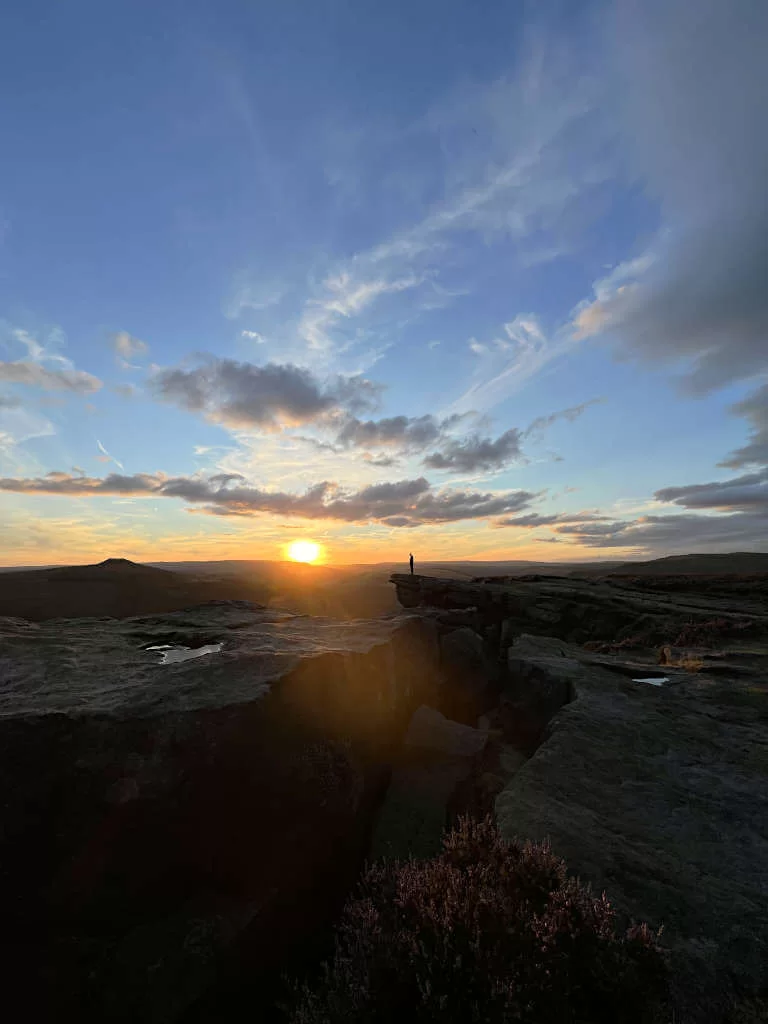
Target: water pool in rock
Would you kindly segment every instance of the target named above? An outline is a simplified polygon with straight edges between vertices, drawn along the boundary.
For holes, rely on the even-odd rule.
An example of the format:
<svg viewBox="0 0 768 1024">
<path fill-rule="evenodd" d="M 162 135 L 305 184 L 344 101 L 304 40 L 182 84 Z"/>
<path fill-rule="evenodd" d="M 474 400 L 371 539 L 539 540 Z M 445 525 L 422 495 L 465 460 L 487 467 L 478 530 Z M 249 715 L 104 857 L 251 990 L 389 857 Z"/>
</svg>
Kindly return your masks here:
<svg viewBox="0 0 768 1024">
<path fill-rule="evenodd" d="M 215 643 L 196 648 L 192 648 L 165 644 L 161 645 L 155 645 L 145 648 L 149 651 L 161 651 L 161 665 L 183 662 L 206 655 L 220 652 L 223 647 L 223 642 Z"/>
</svg>

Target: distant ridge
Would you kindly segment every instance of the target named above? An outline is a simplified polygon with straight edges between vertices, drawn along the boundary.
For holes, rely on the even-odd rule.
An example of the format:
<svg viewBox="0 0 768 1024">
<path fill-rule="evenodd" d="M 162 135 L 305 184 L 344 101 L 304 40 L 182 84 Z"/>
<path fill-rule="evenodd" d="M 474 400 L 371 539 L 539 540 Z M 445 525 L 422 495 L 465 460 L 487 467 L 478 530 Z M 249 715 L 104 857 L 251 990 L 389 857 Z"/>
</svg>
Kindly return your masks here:
<svg viewBox="0 0 768 1024">
<path fill-rule="evenodd" d="M 269 597 L 269 587 L 261 580 L 246 577 L 224 577 L 194 573 L 180 573 L 138 563 L 125 558 L 110 557 L 100 563 L 6 572 L 0 574 L 0 616 L 9 616 L 38 621 L 55 618 L 94 617 L 122 617 L 175 611 L 216 600 L 246 600 L 264 605 Z"/>
<path fill-rule="evenodd" d="M 608 575 L 749 575 L 768 572 L 768 553 L 752 552 L 735 552 L 729 553 L 672 555 L 642 562 L 627 562 L 611 569 Z"/>
</svg>

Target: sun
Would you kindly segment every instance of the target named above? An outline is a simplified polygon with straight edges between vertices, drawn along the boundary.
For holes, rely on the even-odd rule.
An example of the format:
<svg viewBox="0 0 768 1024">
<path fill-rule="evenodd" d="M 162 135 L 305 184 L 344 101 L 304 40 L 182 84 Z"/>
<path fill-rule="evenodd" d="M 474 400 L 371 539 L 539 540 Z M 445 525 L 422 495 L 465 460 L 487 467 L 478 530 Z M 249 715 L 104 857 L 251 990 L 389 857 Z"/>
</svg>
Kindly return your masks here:
<svg viewBox="0 0 768 1024">
<path fill-rule="evenodd" d="M 321 551 L 320 547 L 317 543 L 309 541 L 300 540 L 294 542 L 289 545 L 287 554 L 289 559 L 297 562 L 312 563 L 318 559 Z"/>
</svg>

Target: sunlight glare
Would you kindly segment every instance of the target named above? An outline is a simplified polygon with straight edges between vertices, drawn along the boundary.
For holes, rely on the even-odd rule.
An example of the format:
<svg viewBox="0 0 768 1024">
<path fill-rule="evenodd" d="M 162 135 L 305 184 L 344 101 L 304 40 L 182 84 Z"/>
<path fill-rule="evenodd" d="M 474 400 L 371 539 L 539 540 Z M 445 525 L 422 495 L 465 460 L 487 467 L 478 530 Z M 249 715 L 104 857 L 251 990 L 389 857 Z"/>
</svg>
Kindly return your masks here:
<svg viewBox="0 0 768 1024">
<path fill-rule="evenodd" d="M 320 554 L 320 547 L 317 543 L 309 541 L 296 541 L 291 543 L 288 549 L 288 555 L 289 559 L 299 562 L 312 563 L 316 561 Z"/>
</svg>

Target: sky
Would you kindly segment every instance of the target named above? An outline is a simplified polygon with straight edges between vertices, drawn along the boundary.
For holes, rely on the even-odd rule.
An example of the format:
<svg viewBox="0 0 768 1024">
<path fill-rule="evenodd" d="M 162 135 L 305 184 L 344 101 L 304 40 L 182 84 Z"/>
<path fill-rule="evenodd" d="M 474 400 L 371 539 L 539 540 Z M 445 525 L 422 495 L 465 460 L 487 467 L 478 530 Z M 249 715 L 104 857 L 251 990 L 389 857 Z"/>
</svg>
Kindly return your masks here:
<svg viewBox="0 0 768 1024">
<path fill-rule="evenodd" d="M 112 0 L 29 1 L 5 12 L 0 50 L 0 564 L 23 565 L 93 561 L 110 556 L 157 560 L 278 557 L 294 539 L 316 540 L 335 563 L 457 558 L 565 560 L 643 558 L 694 551 L 768 550 L 768 134 L 766 130 L 768 7 L 762 0 L 471 1 L 467 0 Z"/>
</svg>

